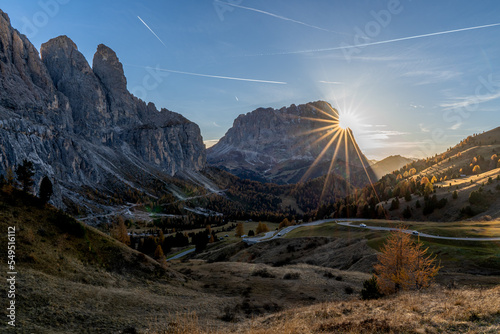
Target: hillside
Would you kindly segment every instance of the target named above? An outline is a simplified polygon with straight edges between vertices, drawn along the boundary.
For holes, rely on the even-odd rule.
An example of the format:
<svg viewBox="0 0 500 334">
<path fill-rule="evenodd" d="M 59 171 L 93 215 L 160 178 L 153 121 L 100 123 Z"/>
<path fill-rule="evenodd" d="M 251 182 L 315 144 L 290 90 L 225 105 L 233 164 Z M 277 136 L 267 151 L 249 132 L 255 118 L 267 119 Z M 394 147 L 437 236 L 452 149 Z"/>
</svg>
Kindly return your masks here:
<svg viewBox="0 0 500 334">
<path fill-rule="evenodd" d="M 235 120 L 233 125 L 219 142 L 207 150 L 207 160 L 209 164 L 226 170 L 242 178 L 280 184 L 291 184 L 326 175 L 331 168 L 332 173 L 344 177 L 350 172 L 351 183 L 358 186 L 368 184 L 368 178 L 364 170 L 363 165 L 368 168 L 367 172 L 373 180 L 373 174 L 368 167 L 370 164 L 359 148 L 350 130 L 341 130 L 338 126 L 338 113 L 329 103 L 322 101 L 318 101 L 296 106 L 292 105 L 278 110 L 270 108 L 260 108 L 239 117 Z"/>
<path fill-rule="evenodd" d="M 372 185 L 356 191 L 347 199 L 321 209 L 321 211 L 330 211 L 334 217 L 350 217 L 444 221 L 452 221 L 468 219 L 483 219 L 488 220 L 500 217 L 500 127 L 489 131 L 468 137 L 452 148 L 441 154 L 411 162 L 387 175 Z"/>
<path fill-rule="evenodd" d="M 403 157 L 399 155 L 394 156 L 390 156 L 379 161 L 378 161 L 371 165 L 371 168 L 376 176 L 378 180 L 383 176 L 401 168 L 402 167 L 414 161 L 414 160 Z"/>
<path fill-rule="evenodd" d="M 297 305 L 303 306 L 330 300 L 347 300 L 352 293 L 358 293 L 367 274 L 298 263 L 276 268 L 272 264 L 228 263 L 181 262 L 165 265 L 115 240 L 92 227 L 86 226 L 54 208 L 41 205 L 37 199 L 18 190 L 4 187 L 0 192 L 0 228 L 6 232 L 8 226 L 16 226 L 16 259 L 17 283 L 16 299 L 17 311 L 16 326 L 26 332 L 47 333 L 142 333 L 157 328 L 171 328 L 180 314 L 194 314 L 208 328 L 234 328 L 235 324 L 258 315 L 268 314 Z M 0 247 L 7 250 L 7 238 L 0 238 Z M 0 262 L 6 266 L 6 257 L 1 257 Z M 6 296 L 6 284 L 0 290 Z M 7 325 L 3 324 L 0 331 L 6 330 Z M 345 292 L 348 286 L 350 293 Z"/>
</svg>

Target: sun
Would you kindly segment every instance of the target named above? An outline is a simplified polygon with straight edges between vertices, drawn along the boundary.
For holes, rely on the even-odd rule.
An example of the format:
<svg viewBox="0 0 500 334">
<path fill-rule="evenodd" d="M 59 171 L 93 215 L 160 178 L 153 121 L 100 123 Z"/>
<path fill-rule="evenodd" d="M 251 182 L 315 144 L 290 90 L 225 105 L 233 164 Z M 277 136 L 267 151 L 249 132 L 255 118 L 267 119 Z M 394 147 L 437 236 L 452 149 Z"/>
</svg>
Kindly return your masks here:
<svg viewBox="0 0 500 334">
<path fill-rule="evenodd" d="M 350 128 L 351 130 L 356 127 L 359 126 L 359 120 L 353 113 L 341 112 L 339 114 L 339 127 L 344 130 Z"/>
</svg>

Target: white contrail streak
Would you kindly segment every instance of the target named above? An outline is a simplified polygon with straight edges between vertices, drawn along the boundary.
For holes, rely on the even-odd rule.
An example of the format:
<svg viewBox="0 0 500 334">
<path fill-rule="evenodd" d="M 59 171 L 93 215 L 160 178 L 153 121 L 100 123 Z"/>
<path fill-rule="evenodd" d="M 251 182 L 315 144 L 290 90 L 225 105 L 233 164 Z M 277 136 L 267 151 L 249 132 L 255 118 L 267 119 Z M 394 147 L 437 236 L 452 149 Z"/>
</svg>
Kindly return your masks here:
<svg viewBox="0 0 500 334">
<path fill-rule="evenodd" d="M 242 9 L 248 10 L 267 15 L 283 20 L 288 21 L 302 25 L 312 28 L 328 32 L 340 34 L 344 34 L 339 32 L 338 32 L 312 25 L 299 21 L 289 18 L 258 9 L 239 5 L 228 2 L 224 2 L 219 0 L 215 0 L 215 2 L 231 6 Z"/>
<path fill-rule="evenodd" d="M 168 69 L 164 69 L 156 67 L 156 68 L 146 66 L 128 65 L 127 66 L 139 67 L 152 70 L 157 71 L 167 72 L 181 74 L 203 77 L 222 79 L 231 80 L 251 82 L 267 83 L 272 84 L 280 84 L 284 85 L 287 84 L 286 82 L 274 81 L 254 79 L 244 78 L 233 77 L 213 75 L 204 74 L 189 72 L 173 70 Z"/>
<path fill-rule="evenodd" d="M 343 84 L 343 82 L 339 82 L 325 81 L 321 80 L 320 82 L 319 80 L 319 83 L 332 84 Z"/>
<path fill-rule="evenodd" d="M 166 45 L 161 39 L 148 25 L 140 16 L 137 16 L 137 17 L 149 30 L 165 47 L 167 47 Z"/>
<path fill-rule="evenodd" d="M 500 23 L 491 24 L 471 27 L 452 30 L 438 32 L 406 37 L 388 40 L 383 41 L 366 43 L 328 48 L 307 50 L 292 51 L 286 52 L 267 54 L 260 54 L 260 56 L 271 55 L 282 55 L 293 54 L 310 53 L 331 51 L 347 49 L 358 48 L 369 46 L 377 45 L 386 44 L 397 42 L 434 36 L 454 33 L 472 30 L 481 29 L 498 26 L 500 26 Z"/>
</svg>

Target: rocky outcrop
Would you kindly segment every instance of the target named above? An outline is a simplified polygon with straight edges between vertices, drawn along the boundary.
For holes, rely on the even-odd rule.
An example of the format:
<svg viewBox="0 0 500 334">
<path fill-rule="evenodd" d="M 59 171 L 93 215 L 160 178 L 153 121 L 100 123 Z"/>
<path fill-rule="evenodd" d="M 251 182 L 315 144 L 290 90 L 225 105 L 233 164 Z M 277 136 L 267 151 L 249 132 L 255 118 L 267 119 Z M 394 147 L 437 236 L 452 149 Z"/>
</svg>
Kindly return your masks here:
<svg viewBox="0 0 500 334">
<path fill-rule="evenodd" d="M 341 130 L 338 126 L 338 113 L 329 103 L 322 101 L 318 101 L 302 105 L 295 105 L 277 110 L 272 108 L 260 108 L 237 118 L 232 127 L 216 145 L 208 149 L 208 160 L 209 164 L 225 169 L 241 177 L 267 182 L 284 183 L 294 183 L 327 174 L 333 158 L 332 171 L 344 176 L 348 173 L 353 174 L 369 164 L 364 155 L 358 156 L 359 149 L 350 130 Z M 350 175 L 352 179 L 361 184 L 368 181 L 364 171 L 359 175 Z"/>
<path fill-rule="evenodd" d="M 46 174 L 56 183 L 55 204 L 63 206 L 63 199 L 78 198 L 78 190 L 84 187 L 96 188 L 109 182 L 123 184 L 140 189 L 136 176 L 140 173 L 172 176 L 181 171 L 202 169 L 206 162 L 205 149 L 198 126 L 180 115 L 165 109 L 158 110 L 152 102 L 148 104 L 129 93 L 122 65 L 114 51 L 104 45 L 99 45 L 91 68 L 72 40 L 65 36 L 55 38 L 42 45 L 40 55 L 27 38 L 11 27 L 8 15 L 0 11 L 0 173 L 4 174 L 7 168 L 20 164 L 23 159 L 34 161 L 36 172 L 35 179 L 39 180 Z"/>
</svg>

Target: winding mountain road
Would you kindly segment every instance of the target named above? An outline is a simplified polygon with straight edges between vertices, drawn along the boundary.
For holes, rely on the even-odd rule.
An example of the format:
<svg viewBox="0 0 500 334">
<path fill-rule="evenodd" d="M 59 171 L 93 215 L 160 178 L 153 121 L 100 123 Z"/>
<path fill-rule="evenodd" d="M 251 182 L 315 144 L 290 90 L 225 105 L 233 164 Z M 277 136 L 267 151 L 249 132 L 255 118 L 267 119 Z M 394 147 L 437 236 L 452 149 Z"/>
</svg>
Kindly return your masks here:
<svg viewBox="0 0 500 334">
<path fill-rule="evenodd" d="M 404 233 L 413 234 L 416 232 L 418 233 L 418 236 L 423 237 L 437 239 L 451 240 L 460 241 L 500 241 L 500 237 L 485 238 L 467 237 L 449 237 L 433 235 L 424 233 L 413 230 L 402 230 Z M 400 230 L 397 228 L 384 227 L 374 226 L 368 226 L 352 225 L 351 221 L 347 221 L 341 222 L 337 221 L 335 222 L 339 225 L 357 228 L 368 229 L 372 230 L 393 231 Z"/>
<path fill-rule="evenodd" d="M 371 230 L 388 231 L 394 231 L 399 230 L 398 228 L 375 226 L 360 226 L 360 224 L 353 224 L 354 220 L 359 223 L 367 220 L 357 218 L 355 219 L 326 219 L 298 225 L 289 226 L 279 231 L 270 231 L 261 236 L 244 238 L 241 240 L 250 245 L 283 237 L 288 233 L 298 228 L 302 227 L 315 226 L 334 221 L 339 225 L 354 228 L 358 228 Z M 461 241 L 476 241 L 483 242 L 500 241 L 500 237 L 483 238 L 469 237 L 450 237 L 433 235 L 425 233 L 418 232 L 418 236 L 427 238 L 448 240 Z M 194 248 L 181 253 L 167 259 L 167 261 L 180 258 L 194 251 Z M 414 234 L 415 230 L 403 230 L 403 233 Z"/>
</svg>

